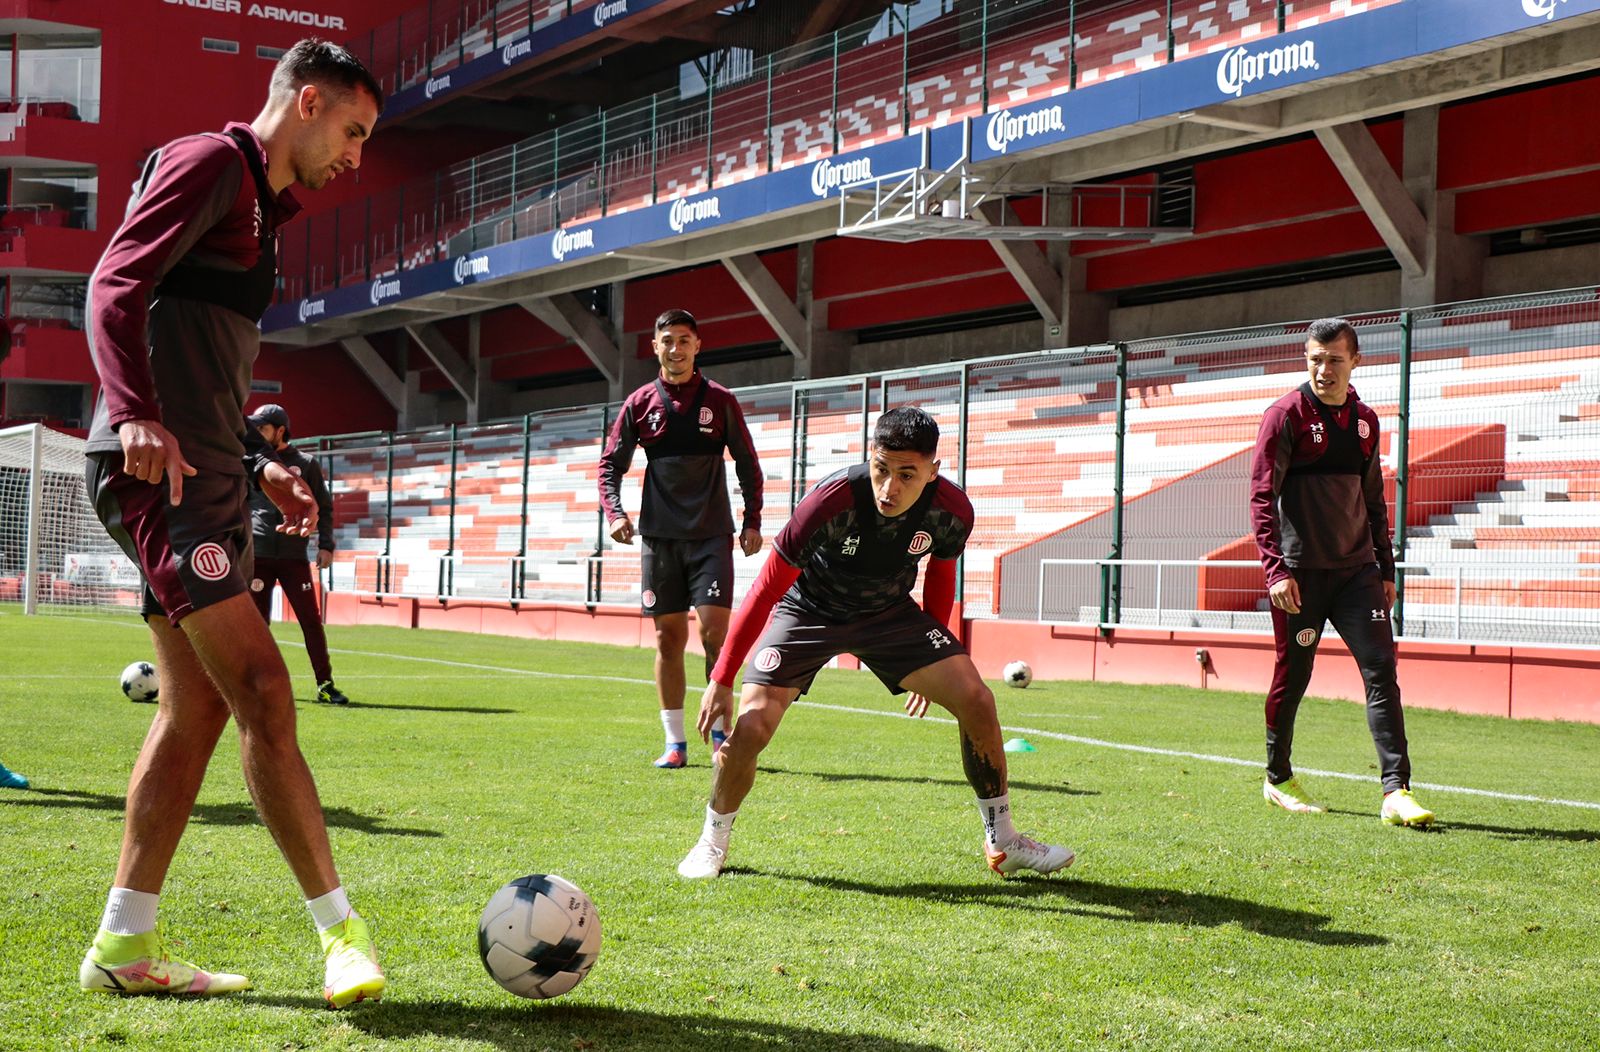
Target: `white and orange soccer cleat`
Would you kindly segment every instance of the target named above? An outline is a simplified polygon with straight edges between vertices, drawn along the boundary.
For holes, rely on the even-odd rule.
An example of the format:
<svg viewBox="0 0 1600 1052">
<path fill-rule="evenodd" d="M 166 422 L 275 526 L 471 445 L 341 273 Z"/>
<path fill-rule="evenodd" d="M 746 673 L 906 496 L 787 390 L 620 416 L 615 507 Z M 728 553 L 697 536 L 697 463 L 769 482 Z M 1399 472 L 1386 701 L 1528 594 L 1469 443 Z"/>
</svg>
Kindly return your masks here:
<svg viewBox="0 0 1600 1052">
<path fill-rule="evenodd" d="M 991 850 L 985 845 L 985 856 L 991 870 L 1003 877 L 1014 874 L 1021 870 L 1031 870 L 1043 876 L 1071 866 L 1075 860 L 1075 852 L 1068 848 L 1039 842 L 1019 833 L 1003 846 Z"/>
</svg>

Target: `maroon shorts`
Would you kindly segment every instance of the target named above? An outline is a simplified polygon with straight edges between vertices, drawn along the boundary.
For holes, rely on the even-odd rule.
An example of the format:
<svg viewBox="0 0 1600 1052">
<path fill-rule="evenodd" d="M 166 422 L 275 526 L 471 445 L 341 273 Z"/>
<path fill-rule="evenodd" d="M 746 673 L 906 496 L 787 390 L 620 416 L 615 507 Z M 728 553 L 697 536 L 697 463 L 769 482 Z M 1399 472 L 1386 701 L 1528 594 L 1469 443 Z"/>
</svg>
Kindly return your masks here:
<svg viewBox="0 0 1600 1052">
<path fill-rule="evenodd" d="M 807 692 L 817 672 L 835 656 L 846 652 L 856 655 L 894 695 L 905 692 L 900 684 L 914 672 L 949 657 L 966 654 L 964 647 L 937 621 L 909 598 L 885 611 L 850 623 L 833 623 L 781 599 L 744 670 L 743 682 L 799 689 L 802 695 Z"/>
<path fill-rule="evenodd" d="M 182 504 L 171 506 L 167 481 L 152 485 L 122 472 L 123 454 L 119 452 L 88 453 L 85 476 L 87 489 L 99 519 L 124 552 L 140 567 L 144 582 L 142 615 L 164 614 L 175 627 L 189 613 L 246 592 L 252 556 L 246 477 L 204 470 L 184 480 Z"/>
</svg>

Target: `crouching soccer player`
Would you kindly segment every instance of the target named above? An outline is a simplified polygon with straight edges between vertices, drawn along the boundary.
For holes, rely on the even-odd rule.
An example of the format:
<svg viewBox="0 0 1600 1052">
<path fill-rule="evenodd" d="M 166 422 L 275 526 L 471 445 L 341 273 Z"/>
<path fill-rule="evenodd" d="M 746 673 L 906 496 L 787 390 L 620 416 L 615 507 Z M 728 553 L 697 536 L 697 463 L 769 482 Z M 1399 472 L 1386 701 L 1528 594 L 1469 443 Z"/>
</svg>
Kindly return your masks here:
<svg viewBox="0 0 1600 1052">
<path fill-rule="evenodd" d="M 737 722 L 717 755 L 703 835 L 677 868 L 689 879 L 716 877 L 725 864 L 733 822 L 754 781 L 759 757 L 792 701 L 808 690 L 818 670 L 842 651 L 854 653 L 894 693 L 911 692 L 906 711 L 920 717 L 931 700 L 949 710 L 959 723 L 964 771 L 978 798 L 989 867 L 1003 876 L 1025 869 L 1047 874 L 1071 865 L 1076 855 L 1069 849 L 1036 842 L 1014 829 L 1009 801 L 1005 757 L 994 699 L 963 647 L 945 630 L 955 594 L 955 564 L 973 527 L 973 507 L 960 487 L 938 476 L 938 424 L 919 408 L 897 408 L 881 415 L 867 462 L 826 477 L 800 502 L 735 618 L 700 705 L 697 728 L 704 741 L 718 720 L 733 717 L 731 684 L 753 642 L 757 653 L 745 675 Z M 920 609 L 910 597 L 922 555 L 931 555 Z"/>
</svg>

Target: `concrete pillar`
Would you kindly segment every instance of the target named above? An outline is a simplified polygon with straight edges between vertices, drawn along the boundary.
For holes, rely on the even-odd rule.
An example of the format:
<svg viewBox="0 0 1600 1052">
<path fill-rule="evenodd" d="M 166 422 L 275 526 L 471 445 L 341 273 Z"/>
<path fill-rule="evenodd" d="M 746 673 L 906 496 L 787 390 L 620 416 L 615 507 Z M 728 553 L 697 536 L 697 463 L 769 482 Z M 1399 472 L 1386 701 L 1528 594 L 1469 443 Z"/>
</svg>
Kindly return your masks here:
<svg viewBox="0 0 1600 1052">
<path fill-rule="evenodd" d="M 1051 245 L 1051 258 L 1061 277 L 1061 291 L 1062 319 L 1059 325 L 1044 324 L 1042 347 L 1079 347 L 1108 341 L 1110 337 L 1110 316 L 1114 301 L 1112 296 L 1086 291 L 1088 260 L 1071 255 L 1069 241 Z"/>
<path fill-rule="evenodd" d="M 1486 239 L 1460 236 L 1455 233 L 1455 193 L 1438 188 L 1438 146 L 1439 106 L 1432 106 L 1408 111 L 1404 118 L 1404 153 L 1402 178 L 1406 189 L 1426 221 L 1426 245 L 1425 266 L 1421 274 L 1402 274 L 1401 306 L 1420 306 L 1481 297 L 1483 288 L 1483 269 L 1488 250 Z"/>
</svg>

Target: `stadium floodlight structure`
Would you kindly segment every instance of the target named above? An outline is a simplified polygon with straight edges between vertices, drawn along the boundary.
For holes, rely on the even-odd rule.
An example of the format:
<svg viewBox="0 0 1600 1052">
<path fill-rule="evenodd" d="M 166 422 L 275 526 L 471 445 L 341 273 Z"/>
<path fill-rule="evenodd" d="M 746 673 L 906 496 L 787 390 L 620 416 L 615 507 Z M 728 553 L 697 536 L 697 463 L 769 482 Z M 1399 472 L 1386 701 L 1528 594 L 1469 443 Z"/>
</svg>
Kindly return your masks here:
<svg viewBox="0 0 1600 1052">
<path fill-rule="evenodd" d="M 85 441 L 37 423 L 0 429 L 0 600 L 21 600 L 25 614 L 38 613 L 41 607 L 127 606 L 137 604 L 140 585 L 139 571 L 108 535 L 93 511 L 84 483 Z"/>
<path fill-rule="evenodd" d="M 920 168 L 845 183 L 839 187 L 840 217 L 838 235 L 902 242 L 936 239 L 1000 240 L 1120 240 L 1158 242 L 1192 235 L 1193 187 L 1189 185 L 1019 182 L 979 174 L 964 160 L 944 170 Z M 1037 201 L 1039 222 L 1023 222 L 1009 202 L 1024 199 Z M 1181 223 L 1158 223 L 1159 218 L 1175 213 L 1187 220 Z"/>
</svg>

